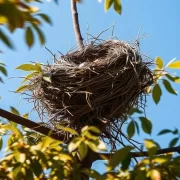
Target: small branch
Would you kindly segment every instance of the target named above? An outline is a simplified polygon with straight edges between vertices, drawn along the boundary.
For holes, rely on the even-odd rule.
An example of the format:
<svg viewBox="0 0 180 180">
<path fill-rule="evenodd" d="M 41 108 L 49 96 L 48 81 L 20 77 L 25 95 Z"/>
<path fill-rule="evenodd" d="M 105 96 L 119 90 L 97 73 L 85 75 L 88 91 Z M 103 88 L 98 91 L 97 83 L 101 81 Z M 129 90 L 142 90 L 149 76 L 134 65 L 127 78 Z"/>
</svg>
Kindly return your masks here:
<svg viewBox="0 0 180 180">
<path fill-rule="evenodd" d="M 76 0 L 71 0 L 71 7 L 72 17 L 74 30 L 75 34 L 76 40 L 80 48 L 82 49 L 84 48 L 83 39 L 81 33 L 79 24 L 78 15 L 76 3 Z"/>
<path fill-rule="evenodd" d="M 168 153 L 176 152 L 180 154 L 180 146 L 178 146 L 176 147 L 166 148 L 158 150 L 156 154 L 157 155 Z M 96 156 L 94 157 L 94 161 L 99 160 L 105 160 L 100 157 L 102 156 L 107 157 L 107 159 L 110 159 L 112 157 L 113 153 L 96 153 Z M 141 152 L 131 152 L 130 154 L 132 158 L 139 157 L 144 157 L 148 156 L 148 152 L 147 151 L 143 151 Z"/>
<path fill-rule="evenodd" d="M 9 120 L 10 121 L 14 122 L 21 125 L 31 129 L 32 130 L 33 130 L 44 135 L 49 136 L 57 140 L 63 141 L 65 137 L 61 134 L 61 135 L 57 133 L 58 132 L 51 129 L 34 122 L 28 119 L 26 119 L 24 118 L 9 112 L 0 108 L 0 117 L 2 117 Z"/>
</svg>

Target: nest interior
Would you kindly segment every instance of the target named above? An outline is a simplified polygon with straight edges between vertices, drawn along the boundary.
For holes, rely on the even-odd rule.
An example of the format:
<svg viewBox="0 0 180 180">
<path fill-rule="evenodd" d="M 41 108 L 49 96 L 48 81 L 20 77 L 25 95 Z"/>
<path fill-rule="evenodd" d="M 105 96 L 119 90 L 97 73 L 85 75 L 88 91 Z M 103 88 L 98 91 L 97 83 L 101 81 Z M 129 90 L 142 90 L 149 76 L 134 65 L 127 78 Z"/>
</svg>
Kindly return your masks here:
<svg viewBox="0 0 180 180">
<path fill-rule="evenodd" d="M 84 125 L 93 125 L 99 127 L 104 134 L 108 132 L 110 126 L 115 122 L 120 122 L 124 116 L 127 114 L 131 107 L 140 105 L 139 98 L 143 96 L 144 91 L 146 87 L 152 84 L 153 80 L 152 73 L 149 67 L 149 62 L 143 60 L 143 58 L 136 47 L 128 43 L 117 40 L 109 40 L 98 43 L 91 43 L 81 50 L 76 50 L 60 57 L 54 64 L 45 66 L 43 70 L 44 75 L 49 77 L 51 81 L 47 81 L 44 77 L 38 77 L 32 80 L 33 88 L 32 90 L 33 96 L 39 104 L 38 105 L 47 112 L 50 118 L 49 122 L 54 128 L 58 124 L 64 125 L 75 129 L 79 131 Z"/>
</svg>

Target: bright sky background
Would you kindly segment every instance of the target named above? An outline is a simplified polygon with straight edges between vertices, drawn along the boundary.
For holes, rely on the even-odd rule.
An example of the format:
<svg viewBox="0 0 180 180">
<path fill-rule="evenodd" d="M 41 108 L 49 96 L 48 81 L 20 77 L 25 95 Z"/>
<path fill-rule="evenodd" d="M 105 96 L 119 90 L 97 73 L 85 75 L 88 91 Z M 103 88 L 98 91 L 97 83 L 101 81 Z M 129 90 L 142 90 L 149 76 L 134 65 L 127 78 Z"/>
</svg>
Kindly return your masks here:
<svg viewBox="0 0 180 180">
<path fill-rule="evenodd" d="M 141 0 L 126 1 L 122 0 L 123 10 L 121 16 L 114 12 L 112 9 L 106 13 L 104 12 L 103 3 L 99 4 L 97 0 L 85 0 L 82 4 L 78 5 L 81 28 L 83 37 L 86 37 L 87 32 L 95 36 L 116 22 L 114 31 L 114 35 L 121 40 L 127 41 L 136 39 L 140 26 L 142 26 L 141 33 L 147 35 L 147 37 L 141 40 L 140 43 L 141 52 L 149 56 L 154 59 L 156 56 L 160 56 L 166 63 L 174 58 L 180 59 L 180 27 L 179 14 L 180 0 L 145 0 L 147 1 Z M 21 100 L 20 96 L 12 92 L 18 87 L 21 80 L 16 77 L 22 77 L 24 73 L 15 69 L 18 65 L 32 61 L 38 61 L 42 63 L 51 62 L 52 56 L 46 49 L 37 43 L 30 51 L 25 44 L 24 39 L 24 33 L 22 30 L 18 30 L 11 36 L 16 47 L 15 51 L 8 50 L 4 45 L 0 44 L 0 49 L 4 51 L 0 59 L 6 63 L 8 71 L 8 79 L 4 79 L 6 84 L 0 84 L 0 95 L 2 98 L 0 101 L 0 107 L 9 110 L 9 106 L 13 106 L 19 109 L 21 113 L 30 112 L 32 106 L 24 100 Z M 72 26 L 70 7 L 70 0 L 59 0 L 59 5 L 55 5 L 53 2 L 46 2 L 42 6 L 42 12 L 49 14 L 53 21 L 53 26 L 43 25 L 43 29 L 47 39 L 46 47 L 58 55 L 58 51 L 65 53 L 76 43 Z M 174 129 L 180 127 L 180 96 L 177 97 L 168 93 L 163 88 L 163 96 L 158 106 L 154 104 L 151 97 L 148 98 L 146 113 L 147 117 L 152 120 L 153 126 L 153 131 L 152 136 L 148 136 L 141 133 L 141 135 L 136 137 L 140 142 L 145 138 L 153 138 L 159 142 L 163 147 L 167 147 L 171 136 L 167 136 L 157 137 L 156 134 L 164 128 Z M 99 161 L 94 164 L 93 168 L 101 172 L 103 171 L 102 162 Z M 102 38 L 107 39 L 111 37 L 111 30 L 102 35 Z M 173 87 L 180 92 L 180 85 L 173 84 Z M 32 119 L 36 120 L 37 116 L 33 116 Z"/>
</svg>

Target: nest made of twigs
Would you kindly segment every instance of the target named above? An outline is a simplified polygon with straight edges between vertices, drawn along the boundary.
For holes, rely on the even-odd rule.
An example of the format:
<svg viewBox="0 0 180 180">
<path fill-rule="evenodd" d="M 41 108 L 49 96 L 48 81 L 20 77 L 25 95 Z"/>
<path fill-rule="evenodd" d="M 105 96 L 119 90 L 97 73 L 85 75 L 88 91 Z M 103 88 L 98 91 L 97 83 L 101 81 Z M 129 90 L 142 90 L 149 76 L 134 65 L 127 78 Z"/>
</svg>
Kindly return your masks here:
<svg viewBox="0 0 180 180">
<path fill-rule="evenodd" d="M 42 77 L 38 77 L 32 80 L 31 84 L 33 84 L 32 93 L 33 98 L 38 102 L 38 106 L 41 106 L 48 114 L 50 118 L 48 123 L 55 128 L 58 123 L 75 129 L 79 131 L 84 125 L 93 125 L 100 128 L 104 137 L 108 138 L 106 134 L 110 134 L 110 126 L 114 123 L 119 123 L 124 116 L 128 113 L 129 109 L 134 106 L 138 106 L 139 100 L 142 96 L 146 87 L 152 84 L 153 80 L 152 73 L 148 67 L 150 63 L 143 60 L 143 58 L 136 47 L 128 43 L 117 40 L 107 40 L 109 41 L 104 41 L 98 44 L 92 43 L 88 45 L 82 50 L 76 50 L 63 56 L 52 65 L 46 65 L 43 71 L 45 77 L 49 76 L 49 81 Z"/>
</svg>

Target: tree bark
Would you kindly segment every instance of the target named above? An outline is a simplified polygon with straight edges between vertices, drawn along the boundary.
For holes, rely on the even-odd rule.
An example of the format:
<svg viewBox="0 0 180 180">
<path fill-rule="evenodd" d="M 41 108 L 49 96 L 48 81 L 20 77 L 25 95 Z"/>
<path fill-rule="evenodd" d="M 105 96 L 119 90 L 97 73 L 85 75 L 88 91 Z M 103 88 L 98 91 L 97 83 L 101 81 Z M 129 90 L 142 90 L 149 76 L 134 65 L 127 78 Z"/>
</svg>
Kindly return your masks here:
<svg viewBox="0 0 180 180">
<path fill-rule="evenodd" d="M 74 30 L 75 35 L 77 43 L 78 43 L 80 49 L 83 49 L 84 48 L 83 39 L 81 33 L 79 24 L 78 15 L 76 3 L 76 0 L 71 0 L 71 6 L 72 18 Z"/>
<path fill-rule="evenodd" d="M 30 120 L 14 114 L 0 108 L 0 117 L 2 117 L 9 120 L 10 121 L 14 122 L 21 125 L 31 129 L 32 130 L 33 130 L 44 135 L 48 136 L 48 135 L 53 138 L 57 140 L 63 141 L 65 137 L 64 136 L 64 135 L 56 133 L 58 132 L 51 129 L 41 125 L 35 122 Z"/>
</svg>

